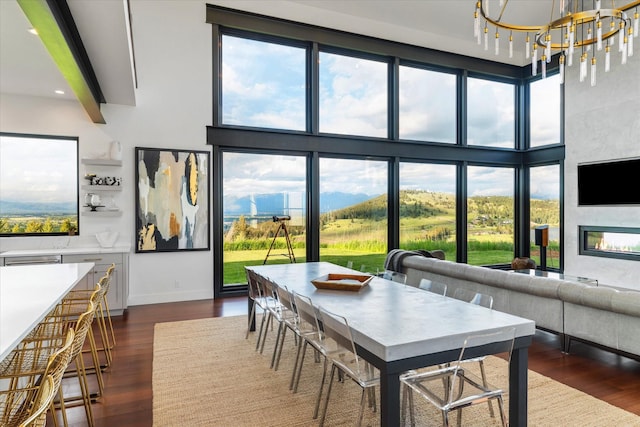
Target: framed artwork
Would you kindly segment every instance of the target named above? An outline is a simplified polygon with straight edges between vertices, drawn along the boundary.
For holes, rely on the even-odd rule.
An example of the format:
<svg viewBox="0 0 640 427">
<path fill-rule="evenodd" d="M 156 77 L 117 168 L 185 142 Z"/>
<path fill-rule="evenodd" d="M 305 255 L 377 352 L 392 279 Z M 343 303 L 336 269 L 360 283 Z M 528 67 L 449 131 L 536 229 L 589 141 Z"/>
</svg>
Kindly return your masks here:
<svg viewBox="0 0 640 427">
<path fill-rule="evenodd" d="M 136 253 L 202 250 L 210 250 L 209 152 L 204 151 L 161 149 L 135 147 L 136 164 L 135 168 L 136 180 Z"/>
</svg>

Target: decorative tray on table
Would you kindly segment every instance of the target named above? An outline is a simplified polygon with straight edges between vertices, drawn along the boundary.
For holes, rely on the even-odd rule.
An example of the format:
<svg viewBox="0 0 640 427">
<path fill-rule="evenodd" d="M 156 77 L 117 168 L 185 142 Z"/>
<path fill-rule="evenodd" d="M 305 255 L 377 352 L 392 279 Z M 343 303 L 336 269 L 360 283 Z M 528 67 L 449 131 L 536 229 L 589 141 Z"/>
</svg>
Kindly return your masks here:
<svg viewBox="0 0 640 427">
<path fill-rule="evenodd" d="M 372 275 L 352 274 L 347 274 L 331 273 L 312 280 L 312 284 L 318 289 L 344 290 L 351 291 L 359 291 L 370 283 L 373 277 Z"/>
</svg>

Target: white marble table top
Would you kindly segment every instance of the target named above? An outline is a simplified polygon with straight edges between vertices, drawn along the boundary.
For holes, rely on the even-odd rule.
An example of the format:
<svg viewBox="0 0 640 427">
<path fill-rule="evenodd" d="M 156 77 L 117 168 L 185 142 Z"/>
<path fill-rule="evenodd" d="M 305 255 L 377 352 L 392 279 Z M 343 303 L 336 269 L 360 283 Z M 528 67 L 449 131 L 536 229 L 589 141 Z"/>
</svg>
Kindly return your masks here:
<svg viewBox="0 0 640 427">
<path fill-rule="evenodd" d="M 269 279 L 280 286 L 284 286 L 301 294 L 309 296 L 314 304 L 346 317 L 352 328 L 355 342 L 383 360 L 389 362 L 419 355 L 461 348 L 466 337 L 480 333 L 484 334 L 510 327 L 516 327 L 516 337 L 529 336 L 535 334 L 535 322 L 533 321 L 435 294 L 413 287 L 375 277 L 369 285 L 358 292 L 316 289 L 310 280 L 329 273 L 346 273 L 354 271 L 330 263 L 321 262 L 317 263 L 282 264 L 258 266 L 247 266 L 258 274 Z"/>
<path fill-rule="evenodd" d="M 61 299 L 93 269 L 94 263 L 71 263 L 67 264 L 56 264 L 0 267 L 0 361 L 4 359 L 19 342 L 28 334 Z"/>
</svg>

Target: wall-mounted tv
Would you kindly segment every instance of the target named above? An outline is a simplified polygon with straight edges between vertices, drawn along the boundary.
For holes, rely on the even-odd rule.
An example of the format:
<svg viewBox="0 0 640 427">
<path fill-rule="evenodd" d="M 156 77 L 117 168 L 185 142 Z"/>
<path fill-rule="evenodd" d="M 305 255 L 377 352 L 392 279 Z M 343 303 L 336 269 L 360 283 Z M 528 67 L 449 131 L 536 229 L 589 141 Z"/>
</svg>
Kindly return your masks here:
<svg viewBox="0 0 640 427">
<path fill-rule="evenodd" d="M 634 158 L 600 163 L 578 164 L 578 206 L 611 205 L 640 205 L 640 158 Z"/>
</svg>

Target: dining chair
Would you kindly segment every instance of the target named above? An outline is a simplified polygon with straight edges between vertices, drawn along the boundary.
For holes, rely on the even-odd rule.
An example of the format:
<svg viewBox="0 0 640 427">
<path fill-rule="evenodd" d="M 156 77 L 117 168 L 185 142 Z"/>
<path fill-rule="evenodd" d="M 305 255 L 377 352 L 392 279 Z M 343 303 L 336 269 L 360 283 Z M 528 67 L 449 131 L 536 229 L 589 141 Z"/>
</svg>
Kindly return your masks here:
<svg viewBox="0 0 640 427">
<path fill-rule="evenodd" d="M 362 388 L 362 392 L 357 425 L 361 426 L 368 395 L 369 406 L 376 410 L 375 387 L 380 385 L 379 371 L 358 355 L 349 324 L 344 316 L 328 311 L 322 307 L 318 307 L 319 316 L 325 341 L 331 341 L 331 343 L 325 344 L 325 348 L 333 348 L 332 352 L 328 350 L 325 355 L 331 364 L 331 374 L 328 382 L 326 395 L 319 425 L 323 427 L 326 417 L 335 373 L 337 369 L 357 384 Z"/>
<path fill-rule="evenodd" d="M 385 270 L 383 273 L 382 277 L 385 279 L 393 281 L 404 284 L 406 284 L 407 276 L 403 273 L 390 270 Z"/>
<path fill-rule="evenodd" d="M 423 290 L 445 296 L 447 289 L 447 285 L 443 283 L 439 282 L 435 282 L 425 278 L 421 278 L 420 282 L 418 287 Z"/>
<path fill-rule="evenodd" d="M 329 360 L 327 354 L 338 350 L 334 345 L 325 339 L 321 326 L 318 309 L 314 306 L 310 297 L 293 292 L 294 300 L 300 321 L 302 326 L 307 332 L 303 335 L 301 344 L 298 348 L 298 353 L 296 359 L 296 370 L 294 374 L 293 393 L 297 392 L 307 348 L 310 345 L 314 350 L 314 360 L 318 363 L 321 356 L 323 359 L 323 371 L 316 398 L 313 415 L 313 419 L 317 419 L 326 377 Z"/>
<path fill-rule="evenodd" d="M 280 360 L 285 341 L 287 330 L 289 330 L 293 333 L 296 346 L 297 348 L 300 338 L 301 340 L 301 332 L 299 328 L 299 322 L 298 315 L 296 311 L 292 295 L 286 286 L 283 287 L 275 285 L 274 292 L 282 308 L 280 315 L 281 315 L 281 321 L 279 326 L 278 341 L 277 339 L 272 358 L 272 366 L 274 370 L 278 370 Z"/>
<path fill-rule="evenodd" d="M 506 328 L 492 333 L 468 336 L 465 340 L 462 348 L 456 361 L 433 370 L 417 373 L 403 374 L 400 378 L 401 383 L 408 388 L 411 423 L 412 427 L 416 425 L 415 420 L 413 394 L 416 393 L 441 411 L 444 426 L 450 426 L 449 414 L 452 410 L 457 412 L 457 425 L 462 426 L 462 409 L 494 400 L 498 401 L 501 422 L 503 427 L 508 425 L 503 403 L 503 395 L 506 391 L 501 388 L 488 385 L 464 367 L 467 352 L 475 347 L 491 342 L 497 343 L 498 349 L 506 353 L 507 361 L 510 361 L 515 335 L 515 328 Z"/>
<path fill-rule="evenodd" d="M 260 347 L 260 353 L 263 353 L 269 327 L 273 325 L 273 322 L 277 322 L 278 326 L 270 366 L 274 368 L 281 335 L 286 332 L 285 318 L 291 316 L 290 310 L 281 303 L 277 294 L 278 285 L 267 279 L 261 281 L 264 293 L 268 296 L 267 315 L 267 319 L 264 328 L 264 335 L 263 335 Z"/>
<path fill-rule="evenodd" d="M 491 309 L 493 304 L 493 297 L 489 295 L 477 292 L 464 288 L 459 288 L 454 289 L 453 298 L 460 300 Z"/>
<path fill-rule="evenodd" d="M 352 262 L 351 260 L 347 262 L 346 267 L 352 269 L 353 269 L 354 266 L 353 261 Z M 361 263 L 360 270 L 358 271 L 365 272 L 366 268 L 366 265 Z"/>
<path fill-rule="evenodd" d="M 487 308 L 492 310 L 493 302 L 493 297 L 489 295 L 477 292 L 464 288 L 457 288 L 454 292 L 453 297 L 460 300 Z M 487 387 L 486 373 L 484 363 L 485 357 L 475 357 L 464 361 L 465 363 L 476 362 L 479 364 L 483 385 Z M 491 416 L 494 417 L 494 410 L 491 401 L 488 401 L 489 409 Z"/>
<path fill-rule="evenodd" d="M 263 323 L 268 309 L 268 304 L 267 297 L 263 295 L 262 288 L 257 275 L 254 271 L 248 268 L 245 268 L 248 285 L 248 294 L 251 304 L 250 312 L 245 339 L 248 339 L 252 323 L 254 323 L 258 308 L 261 310 Z M 257 349 L 260 343 L 260 339 L 262 334 L 262 329 L 260 329 L 258 335 L 256 349 Z"/>
</svg>

